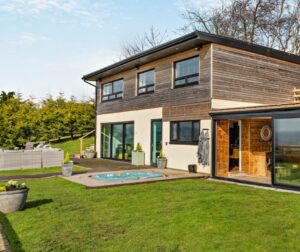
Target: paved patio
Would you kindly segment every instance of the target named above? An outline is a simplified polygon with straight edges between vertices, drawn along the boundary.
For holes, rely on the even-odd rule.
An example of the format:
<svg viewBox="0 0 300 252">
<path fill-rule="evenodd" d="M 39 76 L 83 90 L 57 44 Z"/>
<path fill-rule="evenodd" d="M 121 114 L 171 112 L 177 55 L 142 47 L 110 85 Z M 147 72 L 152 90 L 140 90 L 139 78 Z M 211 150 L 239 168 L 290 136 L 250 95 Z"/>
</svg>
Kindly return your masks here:
<svg viewBox="0 0 300 252">
<path fill-rule="evenodd" d="M 74 164 L 80 166 L 91 169 L 91 171 L 100 172 L 118 171 L 123 170 L 133 170 L 139 168 L 148 169 L 152 169 L 156 167 L 148 166 L 143 166 L 139 167 L 135 166 L 128 162 L 111 160 L 101 159 L 86 159 L 72 158 Z"/>
<path fill-rule="evenodd" d="M 81 184 L 91 189 L 94 188 L 100 188 L 120 186 L 127 185 L 140 184 L 166 181 L 182 179 L 192 179 L 207 178 L 208 176 L 207 174 L 195 173 L 189 173 L 185 171 L 176 170 L 172 169 L 160 169 L 156 168 L 148 169 L 138 169 L 134 169 L 128 170 L 115 171 L 116 173 L 120 173 L 128 171 L 137 171 L 158 172 L 162 173 L 166 176 L 159 178 L 153 178 L 137 180 L 128 181 L 114 182 L 107 182 L 96 179 L 91 178 L 92 175 L 99 174 L 99 171 L 88 172 L 88 173 L 76 175 L 69 177 L 62 177 L 65 179 L 77 183 Z"/>
</svg>

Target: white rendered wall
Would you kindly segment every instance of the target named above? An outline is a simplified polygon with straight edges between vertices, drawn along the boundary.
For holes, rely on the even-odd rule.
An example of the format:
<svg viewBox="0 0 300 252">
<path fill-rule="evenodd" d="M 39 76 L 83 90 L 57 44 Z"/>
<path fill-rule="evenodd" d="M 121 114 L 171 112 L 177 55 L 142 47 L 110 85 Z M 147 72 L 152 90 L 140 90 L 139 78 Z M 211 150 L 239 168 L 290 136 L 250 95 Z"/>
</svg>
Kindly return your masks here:
<svg viewBox="0 0 300 252">
<path fill-rule="evenodd" d="M 134 149 L 139 141 L 140 145 L 141 144 L 143 149 L 145 153 L 145 161 L 146 165 L 150 165 L 151 151 L 151 119 L 162 119 L 162 108 L 156 108 L 154 109 L 149 109 L 132 111 L 116 113 L 104 114 L 97 116 L 97 138 L 96 145 L 97 157 L 100 158 L 101 148 L 100 150 L 101 136 L 101 123 L 108 123 L 127 122 L 131 121 L 134 122 Z"/>
<path fill-rule="evenodd" d="M 188 164 L 197 164 L 197 172 L 207 173 L 211 174 L 211 149 L 212 151 L 211 144 L 211 120 L 201 120 L 201 129 L 209 129 L 210 135 L 210 154 L 209 152 L 210 161 L 208 166 L 204 166 L 198 163 L 197 153 L 198 145 L 189 145 L 171 144 L 169 143 L 170 133 L 170 122 L 163 122 L 163 151 L 168 159 L 168 168 L 171 168 L 183 170 L 188 170 Z"/>
<path fill-rule="evenodd" d="M 263 105 L 264 104 L 256 103 L 242 102 L 226 100 L 216 99 L 212 99 L 212 103 L 211 105 L 213 109 L 225 109 L 232 108 L 247 107 Z"/>
</svg>

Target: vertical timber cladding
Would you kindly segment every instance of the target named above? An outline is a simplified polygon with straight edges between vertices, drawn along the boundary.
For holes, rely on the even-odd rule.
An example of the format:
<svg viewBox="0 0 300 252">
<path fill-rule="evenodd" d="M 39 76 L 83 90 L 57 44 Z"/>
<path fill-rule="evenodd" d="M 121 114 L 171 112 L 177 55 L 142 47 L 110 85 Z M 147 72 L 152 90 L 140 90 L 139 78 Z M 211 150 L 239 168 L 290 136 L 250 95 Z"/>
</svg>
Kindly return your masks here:
<svg viewBox="0 0 300 252">
<path fill-rule="evenodd" d="M 211 45 L 207 44 L 202 47 L 199 52 L 193 49 L 164 58 L 155 61 L 141 66 L 137 70 L 136 68 L 107 77 L 101 80 L 102 84 L 118 79 L 124 79 L 124 90 L 123 99 L 101 103 L 99 98 L 97 109 L 98 114 L 112 113 L 125 111 L 129 111 L 152 108 L 159 107 L 165 108 L 183 105 L 194 104 L 210 103 L 210 67 Z M 199 85 L 195 85 L 178 88 L 172 88 L 173 83 L 173 62 L 198 55 L 200 56 L 200 80 Z M 137 77 L 137 73 L 155 68 L 155 92 L 150 94 L 142 95 L 136 95 Z M 100 96 L 101 83 L 100 85 L 99 83 L 98 94 Z"/>
<path fill-rule="evenodd" d="M 219 120 L 218 122 L 217 120 L 216 131 L 216 176 L 226 176 L 228 175 L 229 167 L 229 121 L 227 120 Z"/>
<path fill-rule="evenodd" d="M 236 101 L 251 102 L 265 104 L 276 104 L 289 103 L 293 102 L 293 87 L 300 88 L 300 65 L 249 52 L 221 45 L 215 44 L 213 46 L 213 99 L 219 99 Z"/>
</svg>

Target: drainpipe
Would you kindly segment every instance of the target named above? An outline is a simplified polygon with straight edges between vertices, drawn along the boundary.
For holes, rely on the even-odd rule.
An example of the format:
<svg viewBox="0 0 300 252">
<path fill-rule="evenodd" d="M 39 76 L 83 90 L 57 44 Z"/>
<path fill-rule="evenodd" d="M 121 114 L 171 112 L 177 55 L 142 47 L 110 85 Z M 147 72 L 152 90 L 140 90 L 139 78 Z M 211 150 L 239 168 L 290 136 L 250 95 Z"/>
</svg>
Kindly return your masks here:
<svg viewBox="0 0 300 252">
<path fill-rule="evenodd" d="M 98 104 L 97 99 L 97 85 L 94 84 L 85 80 L 84 78 L 83 80 L 84 82 L 94 87 L 95 89 L 95 118 L 94 133 L 94 147 L 96 152 L 96 135 L 97 133 L 96 131 L 97 127 L 96 129 L 97 117 L 97 102 Z"/>
</svg>

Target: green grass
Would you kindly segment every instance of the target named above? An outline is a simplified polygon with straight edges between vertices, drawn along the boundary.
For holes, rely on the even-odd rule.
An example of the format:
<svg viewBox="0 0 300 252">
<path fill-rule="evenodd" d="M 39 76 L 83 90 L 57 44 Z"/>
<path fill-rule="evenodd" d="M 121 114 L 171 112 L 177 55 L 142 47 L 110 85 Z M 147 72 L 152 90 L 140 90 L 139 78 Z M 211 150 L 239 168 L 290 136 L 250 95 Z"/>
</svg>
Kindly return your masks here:
<svg viewBox="0 0 300 252">
<path fill-rule="evenodd" d="M 48 173 L 61 172 L 62 167 L 51 167 L 51 168 L 33 169 L 24 169 L 5 171 L 0 171 L 0 176 L 6 176 L 23 175 L 28 175 L 43 174 Z M 78 166 L 76 166 L 74 164 L 73 171 L 82 171 L 86 169 Z"/>
<path fill-rule="evenodd" d="M 60 148 L 64 150 L 65 154 L 67 152 L 69 152 L 70 155 L 79 154 L 80 150 L 80 140 L 78 139 L 74 140 L 72 140 L 60 143 L 54 144 L 52 144 L 52 147 L 56 148 Z M 94 144 L 94 137 L 89 137 L 91 138 L 85 138 L 83 144 L 83 150 L 84 150 L 91 145 Z"/>
<path fill-rule="evenodd" d="M 300 195 L 272 191 L 203 180 L 186 180 L 92 190 L 86 189 L 82 186 L 64 180 L 60 178 L 47 178 L 26 181 L 30 187 L 29 198 L 24 211 L 4 215 L 0 215 L 0 219 L 14 251 L 154 251 L 299 251 L 300 245 L 299 235 L 300 231 Z"/>
</svg>

